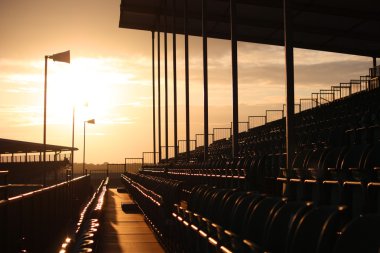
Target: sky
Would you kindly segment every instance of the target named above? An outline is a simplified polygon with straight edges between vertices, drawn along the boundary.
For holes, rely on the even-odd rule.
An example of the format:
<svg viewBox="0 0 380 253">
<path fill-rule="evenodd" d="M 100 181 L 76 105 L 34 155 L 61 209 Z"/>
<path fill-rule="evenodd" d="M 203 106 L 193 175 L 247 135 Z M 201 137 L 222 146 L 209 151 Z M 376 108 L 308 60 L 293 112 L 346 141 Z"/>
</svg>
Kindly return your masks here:
<svg viewBox="0 0 380 253">
<path fill-rule="evenodd" d="M 71 146 L 73 108 L 75 108 L 75 146 L 80 149 L 75 156 L 75 162 L 82 162 L 84 120 L 95 118 L 96 125 L 86 125 L 86 163 L 123 163 L 125 157 L 142 157 L 142 152 L 153 152 L 152 100 L 151 32 L 118 28 L 120 0 L 32 0 L 0 0 L 0 138 L 12 139 L 43 143 L 43 133 L 44 56 L 71 50 L 71 64 L 48 60 L 47 117 L 47 144 Z M 280 109 L 285 102 L 284 61 L 284 51 L 283 47 L 238 42 L 239 104 L 239 121 L 247 121 L 248 116 L 265 114 L 265 109 Z M 372 58 L 299 49 L 295 49 L 295 93 L 296 101 L 301 98 L 309 98 L 311 93 L 367 74 L 372 62 Z M 232 117 L 231 54 L 229 41 L 209 39 L 209 131 L 216 127 L 229 127 Z M 203 132 L 203 78 L 201 37 L 190 37 L 190 130 L 192 139 Z M 185 106 L 183 36 L 177 35 L 178 130 L 179 140 L 185 139 Z M 172 37 L 168 34 L 169 145 L 173 145 L 173 134 Z M 165 145 L 165 136 L 162 130 L 162 144 Z M 164 84 L 164 74 L 162 66 L 161 79 Z M 162 114 L 162 128 L 164 129 L 164 114 Z"/>
</svg>

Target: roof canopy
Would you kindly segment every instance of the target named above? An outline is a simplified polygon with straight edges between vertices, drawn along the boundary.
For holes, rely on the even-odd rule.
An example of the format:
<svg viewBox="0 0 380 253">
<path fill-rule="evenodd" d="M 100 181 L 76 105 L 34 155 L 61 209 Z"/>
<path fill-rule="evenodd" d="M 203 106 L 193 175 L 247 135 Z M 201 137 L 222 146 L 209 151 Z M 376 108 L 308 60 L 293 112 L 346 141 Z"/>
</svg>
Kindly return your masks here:
<svg viewBox="0 0 380 253">
<path fill-rule="evenodd" d="M 21 141 L 6 139 L 1 139 L 0 137 L 0 154 L 24 153 L 34 153 L 43 152 L 44 150 L 44 145 L 39 143 L 36 143 Z M 52 145 L 46 145 L 46 151 L 49 152 L 72 151 L 71 147 Z M 75 148 L 72 150 L 77 150 L 79 149 Z"/>
<path fill-rule="evenodd" d="M 375 57 L 380 57 L 380 0 L 291 0 L 294 46 L 300 48 Z M 237 13 L 237 32 L 238 40 L 242 41 L 275 45 L 284 45 L 283 18 L 283 0 L 235 0 Z M 151 31 L 165 31 L 165 14 L 167 18 L 167 30 L 170 34 L 173 30 L 172 19 L 174 13 L 176 20 L 175 31 L 179 34 L 183 34 L 184 28 L 184 0 L 175 0 L 176 8 L 173 12 L 173 0 L 166 0 L 167 4 L 164 6 L 165 0 L 121 0 L 120 21 L 118 27 Z M 208 19 L 207 27 L 208 37 L 224 39 L 230 39 L 229 8 L 230 0 L 208 0 L 208 9 L 207 13 Z M 188 35 L 200 36 L 202 31 L 201 26 L 202 0 L 188 0 Z"/>
</svg>

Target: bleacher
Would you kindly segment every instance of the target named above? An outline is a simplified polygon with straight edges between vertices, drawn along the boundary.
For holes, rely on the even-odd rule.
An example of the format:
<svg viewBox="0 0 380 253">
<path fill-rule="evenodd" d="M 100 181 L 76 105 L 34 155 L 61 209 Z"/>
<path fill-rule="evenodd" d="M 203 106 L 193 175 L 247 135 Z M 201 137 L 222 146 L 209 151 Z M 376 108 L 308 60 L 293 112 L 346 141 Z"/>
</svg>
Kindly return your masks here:
<svg viewBox="0 0 380 253">
<path fill-rule="evenodd" d="M 143 167 L 138 174 L 126 173 L 122 176 L 122 180 L 169 252 L 378 252 L 380 247 L 380 92 L 377 72 L 371 69 L 365 88 L 352 92 L 331 101 L 323 103 L 319 101 L 318 105 L 295 114 L 296 146 L 292 167 L 285 170 L 285 118 L 279 119 L 248 130 L 239 134 L 239 158 L 231 158 L 231 139 L 223 139 L 210 144 L 208 161 L 200 161 L 199 149 L 192 151 L 190 160 L 186 161 L 184 154 L 180 154 L 177 160 L 169 159 L 155 166 L 151 165 Z"/>
</svg>

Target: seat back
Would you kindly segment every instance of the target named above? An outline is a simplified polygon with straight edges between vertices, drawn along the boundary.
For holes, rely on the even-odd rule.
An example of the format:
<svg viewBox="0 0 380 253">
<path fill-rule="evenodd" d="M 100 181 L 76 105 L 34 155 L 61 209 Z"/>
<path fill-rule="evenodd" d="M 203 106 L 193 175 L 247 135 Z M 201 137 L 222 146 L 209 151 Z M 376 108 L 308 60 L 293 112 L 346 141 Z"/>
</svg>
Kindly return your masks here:
<svg viewBox="0 0 380 253">
<path fill-rule="evenodd" d="M 357 218 L 349 223 L 338 233 L 338 237 L 333 250 L 333 253 L 361 252 L 372 253 L 378 253 L 380 249 L 380 214 L 370 214 L 372 215 L 361 216 Z"/>
</svg>

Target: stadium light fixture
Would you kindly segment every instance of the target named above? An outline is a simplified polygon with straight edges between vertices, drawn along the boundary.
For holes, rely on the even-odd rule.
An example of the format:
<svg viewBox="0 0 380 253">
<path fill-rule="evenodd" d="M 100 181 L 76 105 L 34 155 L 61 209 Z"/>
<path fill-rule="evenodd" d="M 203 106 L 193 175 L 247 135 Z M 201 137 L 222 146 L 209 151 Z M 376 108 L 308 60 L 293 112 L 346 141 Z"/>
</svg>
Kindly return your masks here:
<svg viewBox="0 0 380 253">
<path fill-rule="evenodd" d="M 86 137 L 85 139 L 86 135 L 86 123 L 91 124 L 95 124 L 95 119 L 92 119 L 84 121 L 84 139 L 83 154 L 83 176 L 85 173 L 85 147 Z"/>
<path fill-rule="evenodd" d="M 46 55 L 45 58 L 45 66 L 44 85 L 44 113 L 43 132 L 43 140 L 44 150 L 44 154 L 43 158 L 45 164 L 46 162 L 46 119 L 47 91 L 47 65 L 48 59 L 53 59 L 53 61 L 57 61 L 61 62 L 70 63 L 70 50 L 63 52 L 51 55 Z M 46 185 L 46 176 L 44 172 L 44 185 Z"/>
</svg>

